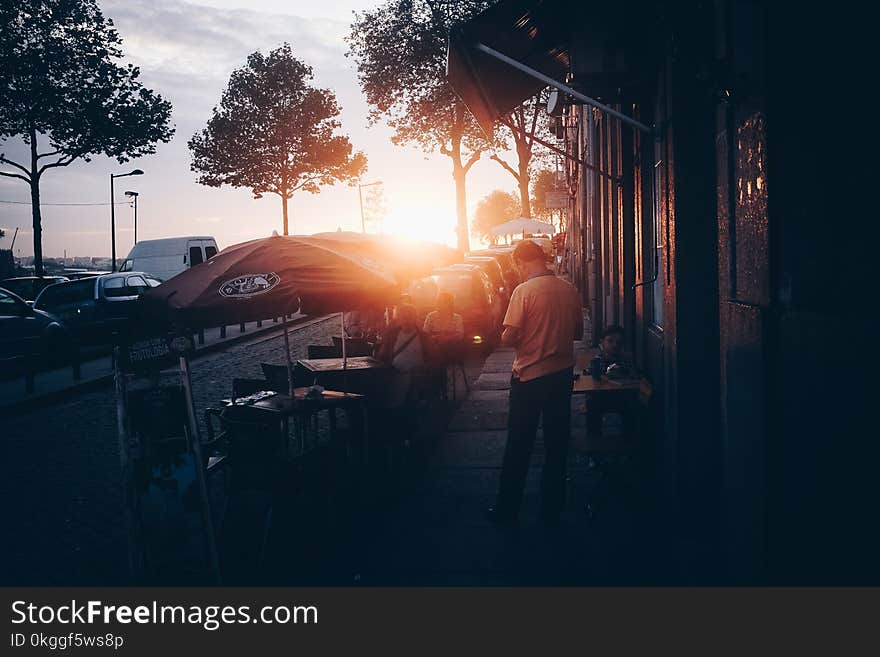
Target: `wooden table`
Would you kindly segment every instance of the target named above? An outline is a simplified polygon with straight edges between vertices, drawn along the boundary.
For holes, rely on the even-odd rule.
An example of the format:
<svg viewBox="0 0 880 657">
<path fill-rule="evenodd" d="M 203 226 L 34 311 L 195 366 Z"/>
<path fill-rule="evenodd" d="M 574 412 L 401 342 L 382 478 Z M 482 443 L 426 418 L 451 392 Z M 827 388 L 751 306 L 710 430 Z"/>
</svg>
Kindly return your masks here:
<svg viewBox="0 0 880 657">
<path fill-rule="evenodd" d="M 297 361 L 294 374 L 295 380 L 310 384 L 314 382 L 328 389 L 343 390 L 366 395 L 369 399 L 374 391 L 382 389 L 387 383 L 386 377 L 393 371 L 391 367 L 380 360 L 370 356 L 363 357 L 351 357 L 347 359 L 347 366 L 343 368 L 343 358 L 307 359 Z"/>
<path fill-rule="evenodd" d="M 359 434 L 363 459 L 368 452 L 367 433 L 365 426 L 364 404 L 367 398 L 363 395 L 330 390 L 324 390 L 321 397 L 309 398 L 307 394 L 309 387 L 294 388 L 294 397 L 279 393 L 248 405 L 255 409 L 278 414 L 284 423 L 285 434 L 289 436 L 289 418 L 294 417 L 305 417 L 324 410 L 328 411 L 328 416 L 332 441 L 336 437 L 336 409 L 357 410 L 350 416 L 354 433 Z M 303 441 L 300 447 L 302 452 L 306 450 L 303 434 Z"/>
<path fill-rule="evenodd" d="M 374 357 L 370 356 L 364 356 L 362 357 L 349 357 L 345 368 L 343 368 L 343 358 L 307 359 L 297 361 L 297 364 L 309 372 L 318 373 L 333 373 L 346 371 L 349 372 L 360 370 L 379 369 L 388 369 L 388 365 Z"/>
</svg>

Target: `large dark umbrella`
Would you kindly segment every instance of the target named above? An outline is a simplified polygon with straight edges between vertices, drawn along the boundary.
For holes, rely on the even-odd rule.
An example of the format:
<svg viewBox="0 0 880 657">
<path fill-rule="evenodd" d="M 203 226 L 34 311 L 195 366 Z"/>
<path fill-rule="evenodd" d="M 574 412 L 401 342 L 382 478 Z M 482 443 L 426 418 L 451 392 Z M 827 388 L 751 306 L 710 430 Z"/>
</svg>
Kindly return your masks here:
<svg viewBox="0 0 880 657">
<path fill-rule="evenodd" d="M 368 234 L 344 231 L 316 233 L 309 238 L 346 253 L 365 258 L 372 262 L 377 262 L 403 285 L 414 279 L 429 275 L 433 268 L 440 267 L 462 262 L 462 254 L 453 248 L 438 243 L 407 239 L 393 236 Z"/>
<path fill-rule="evenodd" d="M 149 315 L 192 329 L 233 324 L 264 319 L 301 310 L 309 315 L 344 311 L 366 302 L 387 303 L 399 289 L 397 280 L 381 268 L 379 262 L 333 248 L 332 244 L 305 237 L 272 236 L 231 246 L 202 264 L 185 271 L 141 296 L 143 310 Z M 287 325 L 285 320 L 285 342 L 287 346 Z M 288 367 L 292 368 L 287 347 Z"/>
</svg>

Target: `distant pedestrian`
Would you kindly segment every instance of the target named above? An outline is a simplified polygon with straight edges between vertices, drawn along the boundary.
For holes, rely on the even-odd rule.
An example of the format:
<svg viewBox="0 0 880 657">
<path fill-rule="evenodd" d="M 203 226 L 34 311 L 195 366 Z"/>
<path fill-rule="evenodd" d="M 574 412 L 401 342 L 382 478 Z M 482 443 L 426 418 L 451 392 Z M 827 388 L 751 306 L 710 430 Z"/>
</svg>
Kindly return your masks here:
<svg viewBox="0 0 880 657">
<path fill-rule="evenodd" d="M 545 453 L 541 484 L 542 520 L 546 526 L 557 526 L 564 502 L 566 461 L 570 429 L 570 408 L 574 359 L 574 341 L 583 337 L 582 305 L 576 288 L 547 270 L 544 250 L 532 241 L 524 240 L 514 249 L 513 258 L 524 282 L 514 289 L 503 324 L 502 344 L 515 347 L 516 354 L 513 367 L 509 397 L 508 433 L 496 505 L 488 511 L 490 520 L 498 524 L 511 525 L 517 522 L 526 476 L 539 421 L 543 422 L 543 437 Z"/>
</svg>

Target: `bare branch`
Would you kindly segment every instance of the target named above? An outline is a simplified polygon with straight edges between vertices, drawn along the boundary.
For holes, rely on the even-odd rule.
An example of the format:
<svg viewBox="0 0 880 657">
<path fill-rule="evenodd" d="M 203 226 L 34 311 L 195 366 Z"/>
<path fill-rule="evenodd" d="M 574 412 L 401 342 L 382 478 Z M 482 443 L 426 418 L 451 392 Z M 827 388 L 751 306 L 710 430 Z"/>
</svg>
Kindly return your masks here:
<svg viewBox="0 0 880 657">
<path fill-rule="evenodd" d="M 0 171 L 0 176 L 3 176 L 13 178 L 21 179 L 30 184 L 30 179 L 22 175 L 8 172 Z"/>
<path fill-rule="evenodd" d="M 5 154 L 0 154 L 0 162 L 8 164 L 18 169 L 24 173 L 29 179 L 30 175 L 30 171 L 26 167 L 8 159 L 5 156 Z"/>
<path fill-rule="evenodd" d="M 483 150 L 477 150 L 473 153 L 472 153 L 467 162 L 463 168 L 463 173 L 466 175 L 471 167 L 480 159 Z"/>
<path fill-rule="evenodd" d="M 512 175 L 519 181 L 520 176 L 518 172 L 496 154 L 494 154 L 489 158 L 497 162 L 507 171 Z"/>
<path fill-rule="evenodd" d="M 42 153 L 37 155 L 37 159 L 45 158 L 46 157 L 50 157 L 61 154 L 64 151 L 58 150 L 55 151 L 46 153 Z"/>
<path fill-rule="evenodd" d="M 67 166 L 82 155 L 78 152 L 77 154 L 67 155 L 69 156 L 59 158 L 57 161 L 43 165 L 37 172 L 38 178 L 46 170 L 50 168 L 61 167 Z"/>
</svg>

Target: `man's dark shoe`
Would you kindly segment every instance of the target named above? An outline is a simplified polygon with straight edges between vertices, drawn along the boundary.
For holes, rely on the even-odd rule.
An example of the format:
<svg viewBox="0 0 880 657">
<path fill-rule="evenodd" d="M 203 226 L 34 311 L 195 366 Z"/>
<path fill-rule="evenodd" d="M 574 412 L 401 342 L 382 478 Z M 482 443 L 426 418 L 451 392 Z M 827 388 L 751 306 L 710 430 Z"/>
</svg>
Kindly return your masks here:
<svg viewBox="0 0 880 657">
<path fill-rule="evenodd" d="M 513 527 L 517 526 L 518 522 L 516 517 L 501 513 L 497 507 L 490 507 L 486 513 L 486 517 L 489 522 L 500 527 Z"/>
</svg>

